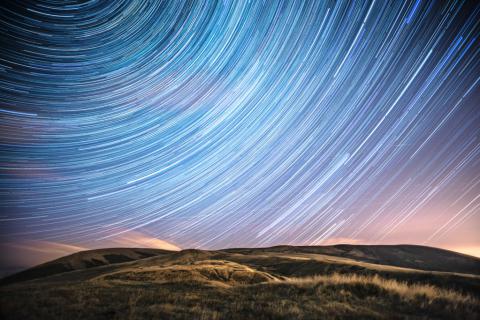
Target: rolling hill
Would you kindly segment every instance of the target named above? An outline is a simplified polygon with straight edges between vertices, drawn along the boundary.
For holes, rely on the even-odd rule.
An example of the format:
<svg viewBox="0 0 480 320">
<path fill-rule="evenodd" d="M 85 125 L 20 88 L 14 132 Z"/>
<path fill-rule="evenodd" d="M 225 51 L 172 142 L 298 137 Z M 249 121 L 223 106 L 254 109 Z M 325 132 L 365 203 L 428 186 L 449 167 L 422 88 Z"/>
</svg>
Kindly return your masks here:
<svg viewBox="0 0 480 320">
<path fill-rule="evenodd" d="M 177 252 L 163 250 L 118 248 L 84 251 L 49 262 L 3 279 L 1 283 L 0 316 L 5 319 L 103 319 L 170 318 L 189 319 L 310 318 L 403 318 L 408 317 L 458 319 L 474 319 L 480 315 L 480 259 L 441 249 L 412 245 L 374 246 L 337 245 L 308 247 L 279 246 L 268 248 L 245 248 L 210 251 L 189 249 Z"/>
<path fill-rule="evenodd" d="M 78 252 L 28 269 L 6 277 L 0 280 L 0 285 L 5 284 L 41 278 L 61 273 L 91 268 L 110 264 L 131 261 L 162 254 L 170 253 L 171 251 L 160 249 L 138 248 L 112 248 L 108 249 L 100 249 Z"/>
<path fill-rule="evenodd" d="M 228 249 L 227 252 L 235 252 L 244 253 L 253 252 L 257 253 L 263 251 L 267 252 L 290 253 L 320 254 L 338 257 L 342 257 L 370 263 L 434 271 L 438 271 L 468 273 L 480 275 L 479 259 L 471 256 L 443 249 L 431 247 L 415 245 L 348 245 L 323 246 L 279 246 L 262 249 Z"/>
</svg>

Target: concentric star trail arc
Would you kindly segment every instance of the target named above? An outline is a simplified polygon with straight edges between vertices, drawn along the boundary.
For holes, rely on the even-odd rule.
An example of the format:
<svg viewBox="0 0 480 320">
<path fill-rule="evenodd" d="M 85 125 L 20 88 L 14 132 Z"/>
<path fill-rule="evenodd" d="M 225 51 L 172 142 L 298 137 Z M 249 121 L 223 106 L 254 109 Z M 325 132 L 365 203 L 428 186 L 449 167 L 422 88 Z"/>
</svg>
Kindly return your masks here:
<svg viewBox="0 0 480 320">
<path fill-rule="evenodd" d="M 142 232 L 182 247 L 212 248 L 285 244 L 324 244 L 334 240 L 373 243 L 401 242 L 438 244 L 455 239 L 463 243 L 479 243 L 473 230 L 480 225 L 480 90 L 480 4 L 476 1 L 67 1 L 44 0 L 40 1 L 3 1 L 0 13 L 1 236 L 3 241 L 40 240 L 88 247 L 133 231 Z"/>
</svg>

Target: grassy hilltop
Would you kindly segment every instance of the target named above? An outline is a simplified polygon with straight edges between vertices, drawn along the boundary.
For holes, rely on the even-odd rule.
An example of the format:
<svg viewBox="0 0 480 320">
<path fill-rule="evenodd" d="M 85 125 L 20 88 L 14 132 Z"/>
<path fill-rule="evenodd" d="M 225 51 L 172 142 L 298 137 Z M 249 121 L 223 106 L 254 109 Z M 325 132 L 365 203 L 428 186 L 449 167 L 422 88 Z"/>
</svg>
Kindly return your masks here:
<svg viewBox="0 0 480 320">
<path fill-rule="evenodd" d="M 369 246 L 337 245 L 339 246 L 305 247 L 280 246 L 269 248 L 220 250 L 216 251 L 186 250 L 176 252 L 163 250 L 120 248 L 85 251 L 61 258 L 3 279 L 0 289 L 0 318 L 5 319 L 362 319 L 403 319 L 480 319 L 480 259 L 445 250 L 427 247 L 403 245 L 393 246 Z"/>
</svg>

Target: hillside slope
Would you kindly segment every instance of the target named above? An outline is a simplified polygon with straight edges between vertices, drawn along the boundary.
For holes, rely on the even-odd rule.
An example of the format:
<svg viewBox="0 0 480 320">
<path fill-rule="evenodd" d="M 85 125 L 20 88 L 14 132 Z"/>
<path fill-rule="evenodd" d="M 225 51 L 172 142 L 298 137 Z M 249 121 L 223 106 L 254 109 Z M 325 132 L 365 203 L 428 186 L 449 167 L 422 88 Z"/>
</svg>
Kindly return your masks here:
<svg viewBox="0 0 480 320">
<path fill-rule="evenodd" d="M 86 269 L 101 266 L 117 263 L 132 261 L 158 255 L 171 253 L 171 251 L 160 249 L 138 248 L 109 248 L 107 249 L 98 249 L 79 252 L 47 262 L 12 275 L 6 277 L 1 280 L 0 284 L 6 284 L 46 277 L 57 274 L 67 272 Z"/>
<path fill-rule="evenodd" d="M 42 264 L 7 277 L 1 280 L 0 284 L 5 284 L 47 277 L 56 274 L 102 266 L 139 260 L 143 260 L 150 257 L 160 256 L 160 261 L 154 262 L 165 263 L 181 258 L 193 261 L 203 258 L 215 256 L 227 259 L 239 260 L 240 262 L 258 264 L 266 267 L 270 264 L 277 264 L 276 270 L 283 274 L 300 276 L 317 274 L 320 269 L 324 274 L 329 268 L 320 268 L 319 261 L 323 261 L 329 265 L 336 266 L 329 271 L 339 272 L 339 263 L 352 267 L 348 271 L 365 269 L 360 262 L 368 263 L 371 269 L 382 268 L 371 265 L 389 266 L 428 271 L 436 271 L 480 275 L 480 259 L 475 257 L 466 255 L 451 251 L 431 247 L 411 245 L 336 245 L 334 246 L 279 246 L 264 248 L 240 248 L 211 251 L 190 249 L 179 251 L 171 251 L 160 249 L 138 248 L 112 248 L 83 251 Z M 279 259 L 293 257 L 312 261 L 301 263 L 294 261 L 293 270 L 288 270 L 289 261 L 273 261 Z M 314 261 L 315 266 L 307 267 Z"/>
<path fill-rule="evenodd" d="M 294 253 L 319 254 L 338 257 L 342 257 L 364 262 L 408 268 L 432 271 L 439 271 L 465 273 L 480 275 L 480 259 L 475 257 L 443 249 L 425 246 L 413 245 L 345 245 L 326 246 L 279 246 L 266 248 L 240 249 L 228 249 L 224 251 L 235 253 L 242 253 L 246 254 L 263 252 L 276 253 Z"/>
<path fill-rule="evenodd" d="M 23 276 L 0 287 L 0 318 L 5 319 L 132 319 L 152 318 L 185 319 L 290 319 L 294 318 L 323 319 L 365 318 L 374 319 L 411 318 L 434 319 L 478 319 L 480 315 L 480 276 L 458 272 L 462 270 L 474 271 L 480 259 L 443 251 L 437 252 L 435 248 L 394 246 L 377 248 L 336 246 L 330 247 L 282 247 L 247 249 L 231 249 L 214 251 L 196 250 L 171 251 L 144 249 L 108 249 L 82 252 L 30 269 L 48 271 L 33 279 Z M 435 259 L 439 254 L 448 261 L 459 260 L 453 272 L 433 271 Z M 428 270 L 400 267 L 395 265 L 422 266 L 421 261 L 425 262 Z M 69 267 L 58 272 L 48 267 L 53 264 Z M 380 261 L 393 261 L 392 265 L 379 264 Z M 394 261 L 395 256 L 406 261 Z"/>
</svg>

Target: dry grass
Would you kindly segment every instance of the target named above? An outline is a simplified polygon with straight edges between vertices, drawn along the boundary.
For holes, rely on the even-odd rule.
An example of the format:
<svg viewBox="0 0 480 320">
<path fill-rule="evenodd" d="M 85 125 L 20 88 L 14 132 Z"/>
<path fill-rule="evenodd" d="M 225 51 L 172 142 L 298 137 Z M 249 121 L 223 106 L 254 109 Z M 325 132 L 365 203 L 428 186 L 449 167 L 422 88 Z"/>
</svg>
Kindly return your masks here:
<svg viewBox="0 0 480 320">
<path fill-rule="evenodd" d="M 210 283 L 216 285 L 227 286 L 245 284 L 251 284 L 265 282 L 277 279 L 268 273 L 259 271 L 244 265 L 233 262 L 220 260 L 203 260 L 187 265 L 153 266 L 145 267 L 135 267 L 127 268 L 98 277 L 92 280 L 99 282 L 107 282 L 124 283 L 125 281 L 134 282 L 162 283 L 177 282 L 184 282 L 189 281 Z"/>
<path fill-rule="evenodd" d="M 390 279 L 381 278 L 379 275 L 368 276 L 352 274 L 347 275 L 335 273 L 331 275 L 322 275 L 299 278 L 290 278 L 283 281 L 290 284 L 305 286 L 308 285 L 319 285 L 319 284 L 339 287 L 343 285 L 370 286 L 375 286 L 380 289 L 396 294 L 407 300 L 413 300 L 419 297 L 423 297 L 431 301 L 440 299 L 446 300 L 452 303 L 479 304 L 479 302 L 477 298 L 452 290 L 443 289 L 427 284 L 410 284 Z"/>
<path fill-rule="evenodd" d="M 178 279 L 174 281 L 160 283 L 135 281 L 111 282 L 107 280 L 65 284 L 27 284 L 15 287 L 3 287 L 0 293 L 0 318 L 5 319 L 163 319 L 405 319 L 478 319 L 480 315 L 479 301 L 474 298 L 454 291 L 442 289 L 429 285 L 409 284 L 376 276 L 343 275 L 335 274 L 327 276 L 319 276 L 270 281 L 253 284 L 239 284 L 228 286 L 218 286 L 216 280 L 210 282 Z"/>
</svg>

